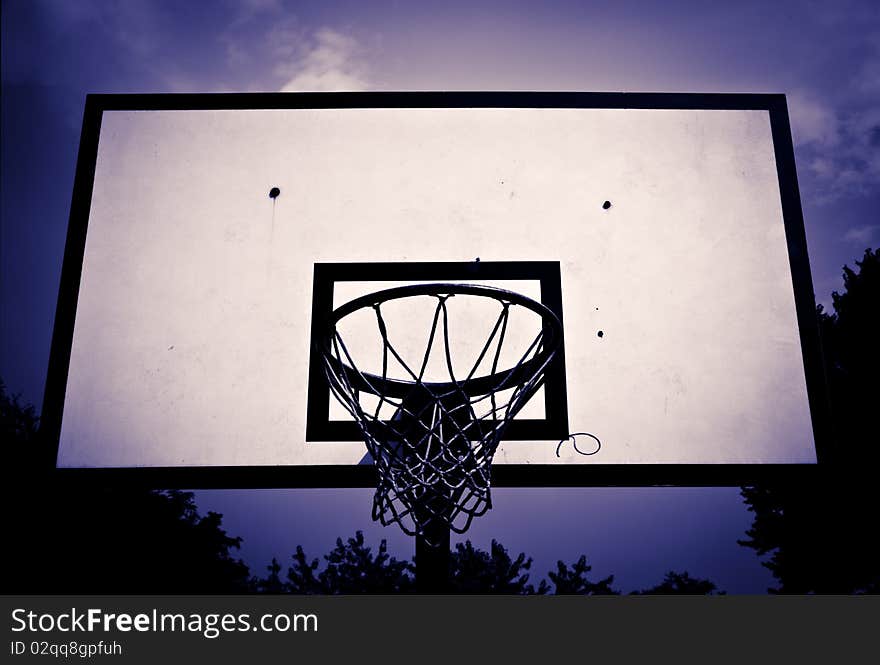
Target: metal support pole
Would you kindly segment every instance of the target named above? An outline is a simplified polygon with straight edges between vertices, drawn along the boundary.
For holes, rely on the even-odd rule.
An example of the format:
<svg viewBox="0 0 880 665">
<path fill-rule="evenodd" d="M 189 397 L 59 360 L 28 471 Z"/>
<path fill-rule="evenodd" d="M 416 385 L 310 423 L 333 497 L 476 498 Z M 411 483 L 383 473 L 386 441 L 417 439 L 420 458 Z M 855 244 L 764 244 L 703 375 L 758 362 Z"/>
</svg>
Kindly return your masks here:
<svg viewBox="0 0 880 665">
<path fill-rule="evenodd" d="M 416 536 L 416 589 L 419 594 L 435 594 L 448 593 L 449 589 L 450 559 L 450 530 L 448 525 L 441 523 L 429 523 L 429 534 Z"/>
</svg>

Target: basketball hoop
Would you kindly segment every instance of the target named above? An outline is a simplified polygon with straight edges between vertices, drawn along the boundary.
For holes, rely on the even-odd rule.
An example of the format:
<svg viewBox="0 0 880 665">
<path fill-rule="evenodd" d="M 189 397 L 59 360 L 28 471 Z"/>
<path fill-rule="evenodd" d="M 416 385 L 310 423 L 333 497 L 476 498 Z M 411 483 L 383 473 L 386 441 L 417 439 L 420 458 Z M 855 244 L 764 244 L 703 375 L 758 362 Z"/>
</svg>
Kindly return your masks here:
<svg viewBox="0 0 880 665">
<path fill-rule="evenodd" d="M 373 505 L 372 518 L 386 525 L 397 523 L 406 534 L 427 537 L 437 525 L 464 534 L 474 518 L 491 508 L 490 465 L 505 428 L 540 388 L 547 370 L 562 342 L 562 323 L 549 308 L 520 294 L 498 288 L 466 284 L 429 283 L 386 289 L 354 299 L 332 312 L 322 338 L 320 350 L 331 392 L 358 423 L 379 476 Z M 488 338 L 467 374 L 457 379 L 450 344 L 450 318 L 455 296 L 473 296 L 497 303 L 497 317 Z M 392 343 L 381 307 L 388 301 L 421 297 L 437 299 L 422 359 L 404 359 Z M 373 309 L 382 345 L 382 373 L 368 373 L 358 367 L 337 326 L 354 311 Z M 498 369 L 512 307 L 522 307 L 540 316 L 541 324 L 534 338 L 510 368 Z M 448 377 L 441 381 L 429 380 L 424 373 L 439 336 Z M 401 367 L 408 378 L 390 378 L 389 363 Z M 390 420 L 379 417 L 383 406 L 394 409 Z M 376 406 L 364 402 L 363 395 L 379 397 Z M 483 362 L 491 364 L 488 373 L 477 372 Z"/>
</svg>

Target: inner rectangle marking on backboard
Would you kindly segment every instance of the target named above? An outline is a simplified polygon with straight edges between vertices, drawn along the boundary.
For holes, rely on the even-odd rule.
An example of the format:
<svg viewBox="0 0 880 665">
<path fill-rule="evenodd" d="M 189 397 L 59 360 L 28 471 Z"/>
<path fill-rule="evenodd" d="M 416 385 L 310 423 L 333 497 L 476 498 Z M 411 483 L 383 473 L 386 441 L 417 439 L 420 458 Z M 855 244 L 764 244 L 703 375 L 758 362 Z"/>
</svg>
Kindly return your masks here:
<svg viewBox="0 0 880 665">
<path fill-rule="evenodd" d="M 322 333 L 321 324 L 333 310 L 360 296 L 393 287 L 427 282 L 476 284 L 510 290 L 544 304 L 562 320 L 559 263 L 550 261 L 518 262 L 431 263 L 316 264 L 313 295 L 313 338 L 309 382 L 307 441 L 359 440 L 362 434 L 350 414 L 330 395 L 315 348 L 316 341 Z M 450 351 L 453 362 L 453 376 L 459 381 L 473 371 L 475 376 L 491 373 L 492 358 L 485 357 L 475 365 L 496 321 L 500 307 L 496 301 L 469 296 L 456 296 L 455 307 L 448 303 Z M 546 375 L 545 383 L 508 428 L 504 438 L 510 440 L 559 439 L 567 434 L 567 412 L 564 355 L 562 350 Z M 409 380 L 420 371 L 436 305 L 433 298 L 424 296 L 417 299 L 392 301 L 383 305 L 383 315 L 391 342 L 404 350 L 401 355 L 418 367 L 404 367 L 392 360 L 386 369 L 389 378 Z M 337 326 L 354 360 L 366 371 L 381 373 L 382 345 L 375 313 L 370 308 L 352 313 L 349 330 Z M 514 365 L 533 341 L 539 317 L 520 308 L 512 308 L 498 369 Z M 448 370 L 442 346 L 435 345 L 425 367 L 425 379 L 448 380 Z"/>
</svg>

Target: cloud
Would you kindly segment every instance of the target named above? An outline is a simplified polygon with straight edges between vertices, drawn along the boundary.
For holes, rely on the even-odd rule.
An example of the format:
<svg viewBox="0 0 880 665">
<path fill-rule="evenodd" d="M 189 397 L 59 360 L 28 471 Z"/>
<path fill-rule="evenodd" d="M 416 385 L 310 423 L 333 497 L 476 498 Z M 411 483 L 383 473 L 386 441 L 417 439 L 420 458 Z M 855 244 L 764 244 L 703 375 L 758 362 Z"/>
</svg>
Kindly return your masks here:
<svg viewBox="0 0 880 665">
<path fill-rule="evenodd" d="M 303 23 L 302 19 L 293 13 L 277 10 L 282 5 L 264 0 L 255 0 L 259 14 L 253 14 L 254 6 L 242 8 L 249 18 L 243 19 L 241 14 L 228 23 L 217 38 L 226 70 L 225 81 L 244 81 L 244 89 L 253 90 L 307 91 L 362 91 L 372 87 L 368 58 L 371 52 L 359 39 L 349 32 L 325 26 L 319 29 Z"/>
<path fill-rule="evenodd" d="M 880 191 L 880 4 L 858 0 L 841 0 L 834 3 L 812 2 L 808 13 L 828 40 L 827 51 L 830 55 L 814 62 L 825 78 L 813 78 L 812 84 L 806 79 L 788 95 L 793 134 L 801 173 L 810 182 L 803 190 L 816 203 L 823 205 L 841 200 L 877 195 Z"/>
<path fill-rule="evenodd" d="M 880 108 L 873 104 L 851 104 L 846 110 L 833 108 L 827 103 L 807 94 L 796 92 L 788 96 L 793 136 L 798 153 L 799 163 L 806 166 L 804 174 L 814 179 L 810 188 L 817 203 L 826 204 L 847 196 L 865 196 L 880 191 Z M 871 99 L 871 95 L 863 95 L 863 99 Z"/>
<path fill-rule="evenodd" d="M 108 2 L 104 0 L 80 0 L 73 2 L 66 0 L 37 0 L 35 4 L 39 7 L 42 19 L 63 38 L 85 40 L 100 43 L 107 48 L 118 49 L 124 54 L 132 58 L 145 58 L 155 55 L 169 40 L 167 27 L 173 16 L 166 7 L 152 0 L 127 0 L 123 2 Z"/>
<path fill-rule="evenodd" d="M 241 9 L 250 13 L 259 13 L 264 12 L 275 13 L 283 11 L 283 4 L 281 0 L 235 0 L 235 4 Z"/>
<path fill-rule="evenodd" d="M 856 87 L 862 94 L 871 95 L 876 95 L 880 94 L 880 57 L 867 59 L 860 69 L 856 77 Z"/>
<path fill-rule="evenodd" d="M 279 69 L 295 66 L 296 62 L 308 52 L 310 43 L 308 31 L 293 17 L 287 17 L 274 23 L 266 35 L 265 42 L 269 56 L 280 61 Z"/>
<path fill-rule="evenodd" d="M 282 63 L 276 68 L 276 72 L 288 79 L 281 87 L 282 92 L 301 91 L 361 91 L 369 88 L 363 56 L 361 47 L 355 38 L 328 28 L 322 28 L 316 32 L 313 38 L 306 40 L 305 47 L 292 41 L 301 35 L 294 32 L 283 36 L 276 46 L 276 52 L 280 55 L 290 54 L 294 59 L 290 62 Z"/>
<path fill-rule="evenodd" d="M 823 101 L 804 91 L 795 91 L 787 95 L 792 127 L 793 139 L 797 146 L 812 143 L 817 143 L 827 146 L 832 146 L 837 144 L 839 140 L 839 123 L 837 115 L 833 109 Z"/>
<path fill-rule="evenodd" d="M 854 227 L 847 230 L 843 237 L 843 240 L 864 245 L 871 242 L 871 241 L 880 230 L 880 225 L 865 225 L 867 226 Z"/>
<path fill-rule="evenodd" d="M 225 0 L 226 9 L 232 17 L 229 27 L 235 29 L 239 29 L 246 25 L 262 18 L 279 16 L 284 14 L 285 10 L 283 0 Z"/>
</svg>

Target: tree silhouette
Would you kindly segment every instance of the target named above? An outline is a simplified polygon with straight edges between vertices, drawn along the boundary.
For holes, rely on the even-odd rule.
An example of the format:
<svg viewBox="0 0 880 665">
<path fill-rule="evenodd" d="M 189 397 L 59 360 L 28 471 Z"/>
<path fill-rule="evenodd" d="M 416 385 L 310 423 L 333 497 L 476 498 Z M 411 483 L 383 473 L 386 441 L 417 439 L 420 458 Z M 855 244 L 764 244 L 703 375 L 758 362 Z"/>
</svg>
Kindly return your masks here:
<svg viewBox="0 0 880 665">
<path fill-rule="evenodd" d="M 388 554 L 386 541 L 382 539 L 376 556 L 365 543 L 363 533 L 359 530 L 354 537 L 346 540 L 337 539 L 335 548 L 323 557 L 327 565 L 319 571 L 319 558 L 309 559 L 299 545 L 292 556 L 293 562 L 287 573 L 287 583 L 280 580 L 280 565 L 275 558 L 267 568 L 268 576 L 254 581 L 254 587 L 258 592 L 307 594 L 410 593 L 415 592 L 415 565 L 410 561 L 399 561 Z M 504 547 L 494 540 L 490 552 L 479 550 L 469 541 L 463 544 L 458 544 L 450 556 L 450 572 L 449 591 L 457 593 L 496 593 L 524 595 L 547 592 L 547 584 L 542 581 L 537 590 L 527 582 L 532 560 L 522 553 L 515 559 L 511 559 Z"/>
<path fill-rule="evenodd" d="M 289 585 L 282 581 L 280 577 L 281 565 L 274 557 L 271 563 L 267 567 L 269 574 L 266 578 L 253 580 L 253 590 L 259 593 L 276 594 L 291 592 Z"/>
<path fill-rule="evenodd" d="M 36 466 L 39 447 L 38 435 L 39 427 L 39 418 L 33 406 L 21 404 L 19 395 L 9 394 L 4 382 L 0 378 L 0 439 L 4 442 L 4 479 L 12 480 L 19 474 Z"/>
<path fill-rule="evenodd" d="M 611 588 L 615 576 L 611 575 L 597 582 L 591 582 L 586 575 L 593 569 L 587 563 L 586 555 L 582 555 L 571 567 L 561 561 L 557 561 L 557 568 L 555 572 L 549 572 L 548 576 L 555 586 L 553 592 L 558 595 L 619 595 L 619 592 Z"/>
<path fill-rule="evenodd" d="M 301 546 L 297 546 L 296 552 L 292 557 L 294 561 L 293 565 L 288 569 L 286 591 L 293 593 L 307 594 L 330 593 L 334 593 L 333 590 L 326 591 L 322 581 L 316 574 L 318 566 L 318 559 L 314 559 L 309 563 Z"/>
<path fill-rule="evenodd" d="M 542 580 L 537 589 L 528 583 L 532 560 L 522 553 L 512 560 L 504 547 L 493 539 L 489 553 L 476 548 L 469 540 L 464 543 L 458 543 L 450 555 L 450 591 L 454 593 L 486 593 L 523 595 L 544 594 L 548 590 L 546 582 Z"/>
<path fill-rule="evenodd" d="M 413 591 L 412 564 L 389 556 L 387 552 L 387 542 L 383 539 L 380 544 L 378 553 L 373 556 L 369 547 L 365 546 L 363 533 L 359 530 L 354 538 L 349 538 L 345 544 L 341 538 L 337 539 L 335 548 L 325 557 L 328 564 L 321 576 L 322 582 L 328 593 L 396 593 Z"/>
<path fill-rule="evenodd" d="M 867 249 L 861 261 L 856 261 L 858 273 L 847 266 L 843 267 L 844 293 L 832 292 L 834 314 L 828 315 L 820 307 L 819 312 L 824 354 L 836 434 L 836 446 L 831 452 L 833 461 L 847 467 L 862 468 L 869 463 L 875 470 L 880 459 L 877 431 L 878 381 L 880 377 L 880 250 Z"/>
<path fill-rule="evenodd" d="M 229 536 L 222 528 L 222 518 L 218 513 L 199 514 L 191 493 L 176 491 L 153 491 L 136 487 L 98 487 L 77 483 L 59 483 L 39 461 L 44 458 L 39 431 L 39 420 L 32 406 L 22 406 L 17 396 L 8 395 L 5 385 L 0 381 L 0 430 L 3 434 L 4 470 L 4 509 L 7 525 L 3 589 L 8 593 L 224 593 L 249 590 L 249 568 L 230 553 L 240 546 L 241 539 Z"/>
<path fill-rule="evenodd" d="M 324 557 L 326 567 L 319 571 L 319 558 L 309 559 L 300 546 L 292 556 L 293 564 L 288 570 L 286 583 L 280 579 L 281 566 L 275 558 L 266 568 L 267 577 L 254 580 L 253 589 L 263 593 L 327 594 L 366 594 L 415 593 L 415 567 L 410 561 L 398 561 L 388 555 L 385 540 L 381 541 L 378 554 L 374 556 L 365 544 L 361 531 L 345 542 L 339 538 L 334 549 Z M 553 587 L 544 579 L 536 586 L 528 582 L 533 560 L 523 552 L 513 559 L 501 544 L 494 540 L 488 552 L 475 547 L 470 541 L 457 544 L 450 556 L 450 576 L 448 592 L 466 594 L 541 595 L 551 593 L 561 595 L 619 595 L 620 591 L 613 588 L 614 575 L 593 582 L 588 576 L 592 569 L 584 555 L 570 565 L 558 560 L 556 570 L 547 573 Z M 706 595 L 723 594 L 712 581 L 692 577 L 687 573 L 668 572 L 661 584 L 632 594 L 675 594 Z"/>
<path fill-rule="evenodd" d="M 254 580 L 253 587 L 256 591 L 266 593 L 322 594 L 377 594 L 408 593 L 414 591 L 413 564 L 407 561 L 399 561 L 388 554 L 386 541 L 382 540 L 375 556 L 365 543 L 363 533 L 359 530 L 355 536 L 344 542 L 341 537 L 337 539 L 335 548 L 325 556 L 326 566 L 319 571 L 319 559 L 307 559 L 302 547 L 298 546 L 292 557 L 293 561 L 287 572 L 287 582 L 282 581 L 280 577 L 281 566 L 275 558 L 267 568 L 269 574 L 266 578 Z"/>
<path fill-rule="evenodd" d="M 719 591 L 714 583 L 708 580 L 691 577 L 687 571 L 680 573 L 670 571 L 666 575 L 662 583 L 651 588 L 637 592 L 633 592 L 633 595 L 725 595 L 724 591 Z"/>
<path fill-rule="evenodd" d="M 783 593 L 855 593 L 880 591 L 880 539 L 877 534 L 880 521 L 880 496 L 876 484 L 880 454 L 877 411 L 880 364 L 880 252 L 867 249 L 861 261 L 856 261 L 857 271 L 843 266 L 844 293 L 832 293 L 834 314 L 827 314 L 821 306 L 817 307 L 834 431 L 834 443 L 823 462 L 831 463 L 812 484 L 763 484 L 744 487 L 741 492 L 754 517 L 753 524 L 740 544 L 753 549 L 760 555 L 770 555 L 765 564 L 779 583 L 772 591 Z"/>
</svg>

